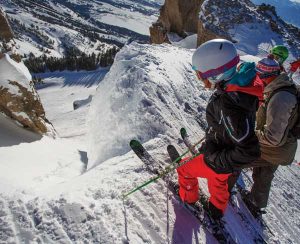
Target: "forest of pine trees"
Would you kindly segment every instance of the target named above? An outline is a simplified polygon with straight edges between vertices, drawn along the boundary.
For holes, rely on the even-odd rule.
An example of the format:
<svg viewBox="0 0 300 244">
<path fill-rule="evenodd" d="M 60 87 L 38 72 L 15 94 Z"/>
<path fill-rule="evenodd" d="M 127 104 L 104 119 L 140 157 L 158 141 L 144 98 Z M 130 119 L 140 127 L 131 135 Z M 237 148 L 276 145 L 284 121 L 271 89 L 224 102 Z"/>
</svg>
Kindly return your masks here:
<svg viewBox="0 0 300 244">
<path fill-rule="evenodd" d="M 82 70 L 86 70 L 88 71 L 97 69 L 99 67 L 105 67 L 111 65 L 117 52 L 119 51 L 119 47 L 114 46 L 111 48 L 106 50 L 105 52 L 97 54 L 93 53 L 88 55 L 84 53 L 75 48 L 71 48 L 66 51 L 66 55 L 62 58 L 50 57 L 43 55 L 39 57 L 35 57 L 31 52 L 24 62 L 28 69 L 33 73 L 40 73 L 49 71 L 53 72 L 54 71 L 71 70 L 69 71 Z"/>
</svg>

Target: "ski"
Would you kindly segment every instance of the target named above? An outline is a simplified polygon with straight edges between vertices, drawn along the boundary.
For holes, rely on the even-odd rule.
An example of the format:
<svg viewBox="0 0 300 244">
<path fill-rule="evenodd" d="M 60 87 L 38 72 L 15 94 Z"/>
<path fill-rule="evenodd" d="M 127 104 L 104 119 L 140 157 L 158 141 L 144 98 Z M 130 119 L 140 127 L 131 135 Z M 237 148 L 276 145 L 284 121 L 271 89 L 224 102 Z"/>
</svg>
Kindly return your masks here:
<svg viewBox="0 0 300 244">
<path fill-rule="evenodd" d="M 266 229 L 272 236 L 276 236 L 275 235 L 273 232 L 265 222 L 262 217 L 263 216 L 256 217 L 254 216 L 245 203 L 244 199 L 248 193 L 248 192 L 241 184 L 237 182 L 235 188 L 236 186 L 237 191 L 239 194 L 242 201 L 244 205 L 247 210 L 248 214 L 249 215 L 253 218 L 258 225 L 264 229 Z M 264 240 L 263 236 L 260 233 L 258 228 L 250 224 L 250 220 L 246 217 L 245 218 L 245 214 L 243 214 L 245 219 L 247 220 L 249 224 L 260 236 L 260 238 L 262 238 L 264 243 L 266 243 Z M 266 213 L 265 211 L 261 211 L 261 214 L 265 214 Z"/>
<path fill-rule="evenodd" d="M 181 137 L 183 141 L 186 146 L 190 151 L 191 153 L 195 155 L 196 153 L 197 155 L 197 151 L 196 149 L 193 145 L 193 143 L 192 143 L 190 138 L 185 128 L 181 128 L 180 131 Z"/>
<path fill-rule="evenodd" d="M 208 223 L 211 228 L 211 232 L 219 242 L 226 243 L 234 243 L 234 241 L 229 233 L 226 229 L 226 225 L 225 227 L 226 222 L 223 220 L 216 220 L 211 217 L 206 207 L 208 204 L 208 198 L 199 188 L 199 194 L 200 198 L 196 203 L 199 209 L 200 208 L 203 213 L 203 220 L 204 220 Z M 180 156 L 176 148 L 172 145 L 168 145 L 167 150 L 170 157 L 172 161 Z"/>
<path fill-rule="evenodd" d="M 236 210 L 236 212 L 239 216 L 243 223 L 254 231 L 254 233 L 256 236 L 254 239 L 255 243 L 267 243 L 264 239 L 264 238 L 257 228 L 253 226 L 253 225 L 245 214 L 239 210 L 236 205 L 233 201 L 232 196 L 231 199 L 230 203 L 232 207 Z M 186 147 L 190 150 L 193 155 L 198 152 L 196 150 L 192 145 L 194 145 L 193 144 L 185 128 L 181 128 L 180 130 L 180 134 L 183 141 Z M 245 189 L 243 189 L 237 182 L 236 187 L 237 191 L 240 193 L 241 197 L 241 199 L 243 199 L 242 197 L 244 193 Z M 249 211 L 247 207 L 246 207 L 249 213 L 252 216 L 251 212 Z"/>
<path fill-rule="evenodd" d="M 167 180 L 168 187 L 174 195 L 177 201 L 181 203 L 184 207 L 186 209 L 197 218 L 205 229 L 214 236 L 219 243 L 230 244 L 235 242 L 230 235 L 225 232 L 223 228 L 224 224 L 221 220 L 220 223 L 213 222 L 212 220 L 203 208 L 202 204 L 201 204 L 200 200 L 193 204 L 189 204 L 182 202 L 178 194 L 178 190 L 179 188 L 178 183 L 171 180 Z M 146 166 L 149 171 L 155 174 L 159 174 L 159 172 L 163 169 L 159 162 L 154 159 L 143 146 L 138 140 L 133 140 L 130 142 L 130 146 L 135 153 L 139 158 Z M 170 147 L 167 148 L 170 149 Z"/>
</svg>

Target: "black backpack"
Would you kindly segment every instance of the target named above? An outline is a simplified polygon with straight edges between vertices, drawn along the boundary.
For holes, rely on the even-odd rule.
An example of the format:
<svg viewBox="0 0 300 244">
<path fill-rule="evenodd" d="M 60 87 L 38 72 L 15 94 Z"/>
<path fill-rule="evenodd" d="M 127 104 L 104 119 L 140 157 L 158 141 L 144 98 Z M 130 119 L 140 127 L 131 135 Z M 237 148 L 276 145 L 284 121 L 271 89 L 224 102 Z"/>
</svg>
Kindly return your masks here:
<svg viewBox="0 0 300 244">
<path fill-rule="evenodd" d="M 286 91 L 296 96 L 297 100 L 297 105 L 294 112 L 297 117 L 295 124 L 290 126 L 290 132 L 296 139 L 300 139 L 300 86 L 296 86 L 294 83 L 293 85 L 289 86 L 282 87 L 275 90 L 270 94 L 266 103 L 265 103 L 267 107 L 267 104 L 270 100 L 273 95 L 280 91 Z"/>
</svg>

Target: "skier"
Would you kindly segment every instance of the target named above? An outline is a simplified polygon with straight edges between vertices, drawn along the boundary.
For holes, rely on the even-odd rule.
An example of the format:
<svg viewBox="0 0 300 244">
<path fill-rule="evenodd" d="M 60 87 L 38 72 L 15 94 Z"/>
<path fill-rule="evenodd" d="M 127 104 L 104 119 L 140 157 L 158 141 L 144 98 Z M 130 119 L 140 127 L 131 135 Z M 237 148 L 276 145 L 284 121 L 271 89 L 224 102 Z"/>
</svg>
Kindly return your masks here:
<svg viewBox="0 0 300 244">
<path fill-rule="evenodd" d="M 271 49 L 270 54 L 274 55 L 274 58 L 279 64 L 282 72 L 286 72 L 283 66 L 283 64 L 288 57 L 289 56 L 289 52 L 287 48 L 288 47 L 286 47 L 282 45 L 276 45 Z"/>
<path fill-rule="evenodd" d="M 290 64 L 290 66 L 289 77 L 292 78 L 293 74 L 299 69 L 300 71 L 300 59 L 299 59 L 295 61 Z"/>
<path fill-rule="evenodd" d="M 203 153 L 177 169 L 179 185 L 179 194 L 181 199 L 186 202 L 191 204 L 195 202 L 199 199 L 198 192 L 198 182 L 197 177 L 207 178 L 210 197 L 207 207 L 211 216 L 218 221 L 223 215 L 229 199 L 229 195 L 227 182 L 228 178 L 238 164 L 248 164 L 256 159 L 260 156 L 259 143 L 254 131 L 255 121 L 255 115 L 258 105 L 257 95 L 262 93 L 262 87 L 258 84 L 252 83 L 256 73 L 254 63 L 244 63 L 237 73 L 237 66 L 240 60 L 235 47 L 230 41 L 222 39 L 214 39 L 203 44 L 196 50 L 192 58 L 193 68 L 196 72 L 198 79 L 204 83 L 205 88 L 213 89 L 214 92 L 208 103 L 206 111 L 206 115 L 208 126 L 206 133 L 205 142 L 200 149 Z"/>
<path fill-rule="evenodd" d="M 272 180 L 279 165 L 287 165 L 293 162 L 297 146 L 297 140 L 293 134 L 292 127 L 296 124 L 298 115 L 297 104 L 297 91 L 294 84 L 285 72 L 281 72 L 280 64 L 275 61 L 272 55 L 259 61 L 257 65 L 258 78 L 265 84 L 264 93 L 264 102 L 259 108 L 257 114 L 257 119 L 256 134 L 260 143 L 261 157 L 257 160 L 248 166 L 254 167 L 252 176 L 254 183 L 250 192 L 244 200 L 248 207 L 255 217 L 260 216 L 261 210 L 267 206 L 268 199 Z M 241 167 L 248 167 L 246 164 Z"/>
</svg>

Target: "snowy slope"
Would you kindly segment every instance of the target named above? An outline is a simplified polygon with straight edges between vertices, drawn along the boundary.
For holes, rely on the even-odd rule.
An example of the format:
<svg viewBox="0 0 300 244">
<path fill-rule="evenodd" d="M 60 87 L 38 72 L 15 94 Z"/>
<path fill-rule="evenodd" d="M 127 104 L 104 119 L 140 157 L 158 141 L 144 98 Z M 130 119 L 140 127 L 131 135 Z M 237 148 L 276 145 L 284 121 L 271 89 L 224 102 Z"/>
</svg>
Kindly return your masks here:
<svg viewBox="0 0 300 244">
<path fill-rule="evenodd" d="M 207 233 L 195 218 L 181 206 L 167 189 L 165 183 L 161 180 L 134 194 L 123 203 L 119 196 L 152 176 L 140 161 L 127 147 L 129 138 L 138 137 L 145 142 L 145 146 L 155 158 L 167 164 L 166 145 L 171 142 L 181 148 L 178 129 L 185 125 L 193 135 L 194 140 L 199 139 L 203 133 L 201 126 L 206 103 L 210 92 L 203 90 L 191 71 L 190 62 L 192 51 L 168 45 L 158 45 L 154 46 L 132 43 L 120 52 L 111 70 L 103 80 L 102 72 L 92 72 L 43 74 L 45 84 L 38 89 L 48 115 L 61 137 L 54 140 L 45 137 L 30 143 L 24 143 L 10 147 L 0 147 L 1 160 L 0 165 L 0 242 L 7 243 L 181 243 L 216 243 L 213 237 Z M 277 172 L 272 191 L 269 211 L 265 219 L 274 235 L 264 230 L 268 243 L 297 243 L 299 234 L 299 166 L 293 165 L 281 169 Z M 233 208 L 229 206 L 225 218 L 230 225 L 233 234 L 238 243 L 254 243 L 251 239 L 252 231 L 245 226 Z M 96 92 L 91 105 L 87 104 L 75 110 L 72 109 L 73 101 L 84 100 Z M 94 155 L 96 166 L 83 173 L 86 162 L 86 151 Z M 100 143 L 101 147 L 90 147 L 91 140 Z M 240 200 L 236 199 L 236 206 L 245 211 Z M 104 137 L 90 136 L 101 132 Z M 201 180 L 200 184 L 205 188 L 205 181 Z M 141 126 L 144 120 L 147 126 Z M 88 115 L 89 124 L 85 123 Z M 124 130 L 118 132 L 118 127 Z M 254 58 L 250 56 L 243 59 Z"/>
<path fill-rule="evenodd" d="M 87 131 L 86 124 L 86 118 L 85 116 L 89 107 L 89 103 L 83 103 L 84 105 L 75 110 L 72 103 L 87 100 L 89 96 L 94 94 L 97 86 L 102 80 L 108 71 L 110 69 L 104 68 L 100 68 L 96 70 L 87 72 L 86 71 L 74 72 L 67 71 L 59 72 L 55 72 L 35 74 L 35 76 L 43 79 L 44 83 L 36 87 L 41 97 L 42 103 L 46 105 L 46 115 L 54 125 L 60 137 L 68 138 L 75 137 L 79 140 L 83 140 Z"/>
<path fill-rule="evenodd" d="M 0 145 L 2 147 L 15 145 L 26 142 L 32 142 L 40 139 L 42 137 L 34 133 L 29 131 L 22 128 L 10 119 L 6 117 L 2 114 L 0 114 L 0 126 L 1 124 L 0 131 L 1 136 Z"/>
<path fill-rule="evenodd" d="M 259 7 L 254 4 L 249 0 L 234 0 L 230 1 L 212 0 L 205 0 L 200 11 L 200 18 L 208 29 L 219 35 L 235 42 L 238 49 L 245 54 L 264 56 L 268 53 L 273 46 L 278 45 L 285 45 L 289 50 L 290 54 L 287 62 L 291 62 L 298 58 L 300 54 L 300 33 L 299 29 L 284 22 L 272 8 L 266 7 L 265 8 Z M 230 10 L 230 14 L 228 14 L 228 10 Z"/>
<path fill-rule="evenodd" d="M 16 45 L 19 53 L 28 55 L 31 51 L 34 55 L 39 56 L 43 54 L 60 57 L 63 55 L 66 48 L 75 47 L 86 53 L 99 52 L 99 49 L 108 48 L 114 45 L 122 46 L 129 39 L 137 40 L 145 42 L 149 40 L 149 27 L 153 21 L 157 18 L 158 10 L 163 1 L 141 0 L 137 1 L 127 0 L 95 0 L 87 2 L 76 0 L 67 1 L 61 0 L 56 1 L 52 0 L 43 1 L 7 0 L 1 0 L 1 7 L 6 13 L 16 37 Z"/>
<path fill-rule="evenodd" d="M 256 4 L 263 4 L 261 3 L 269 4 L 275 6 L 278 13 L 285 21 L 293 24 L 299 27 L 300 27 L 300 18 L 299 14 L 300 8 L 300 2 L 296 0 L 292 1 L 293 0 L 288 0 L 284 1 L 280 0 L 251 0 Z"/>
</svg>

